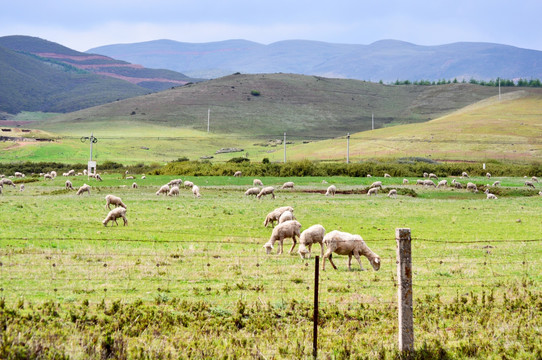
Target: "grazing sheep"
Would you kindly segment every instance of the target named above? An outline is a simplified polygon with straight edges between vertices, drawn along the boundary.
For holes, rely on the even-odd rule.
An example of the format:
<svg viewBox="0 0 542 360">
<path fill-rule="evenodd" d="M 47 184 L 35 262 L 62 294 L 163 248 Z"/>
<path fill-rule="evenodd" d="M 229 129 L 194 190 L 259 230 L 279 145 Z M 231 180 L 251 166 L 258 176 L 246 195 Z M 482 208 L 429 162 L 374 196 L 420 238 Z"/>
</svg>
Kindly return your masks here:
<svg viewBox="0 0 542 360">
<path fill-rule="evenodd" d="M 194 186 L 193 182 L 187 180 L 185 181 L 184 181 L 183 185 L 185 186 L 183 187 L 192 188 Z"/>
<path fill-rule="evenodd" d="M 490 179 L 492 175 L 490 174 L 492 173 L 487 172 L 486 175 L 487 178 Z"/>
<path fill-rule="evenodd" d="M 322 184 L 327 184 L 329 183 L 325 180 L 322 180 Z"/>
<path fill-rule="evenodd" d="M 146 177 L 147 176 L 143 175 L 142 174 L 141 179 L 146 179 Z"/>
<path fill-rule="evenodd" d="M 14 187 L 16 187 L 16 186 L 11 179 L 6 178 L 2 178 L 4 179 L 0 180 L 0 185 L 10 185 Z"/>
<path fill-rule="evenodd" d="M 439 181 L 436 187 L 438 188 L 442 186 L 443 187 L 447 187 L 448 185 L 448 184 L 447 180 L 443 180 Z"/>
<path fill-rule="evenodd" d="M 426 178 L 427 178 L 429 174 L 427 172 L 423 172 L 423 177 Z"/>
<path fill-rule="evenodd" d="M 460 176 L 467 178 L 469 178 L 469 174 L 468 176 L 467 172 L 462 172 L 462 175 Z"/>
<path fill-rule="evenodd" d="M 179 187 L 175 185 L 171 187 L 167 195 L 168 196 L 178 196 L 180 193 Z"/>
<path fill-rule="evenodd" d="M 462 189 L 463 187 L 461 183 L 460 183 L 454 179 L 452 181 L 452 185 L 457 189 Z"/>
<path fill-rule="evenodd" d="M 478 190 L 476 184 L 472 183 L 473 182 L 468 182 L 466 188 L 466 189 L 474 192 L 478 192 Z"/>
<path fill-rule="evenodd" d="M 26 175 L 20 172 L 15 172 L 14 175 L 15 177 L 20 178 L 24 178 L 25 176 Z"/>
<path fill-rule="evenodd" d="M 327 189 L 326 194 L 325 192 L 325 196 L 329 196 L 330 195 L 335 196 L 336 190 L 337 190 L 335 185 L 330 185 Z"/>
<path fill-rule="evenodd" d="M 323 257 L 323 239 L 325 235 L 325 229 L 321 224 L 317 224 L 310 227 L 302 232 L 299 238 L 299 242 L 300 244 L 298 252 L 300 256 L 304 259 L 308 253 L 310 259 L 311 248 L 314 243 L 319 243 L 320 245 L 321 252 L 320 256 Z"/>
<path fill-rule="evenodd" d="M 275 199 L 274 188 L 271 186 L 266 187 L 262 188 L 260 192 L 258 193 L 257 198 L 259 199 L 263 196 L 271 194 L 272 195 L 272 199 Z"/>
<path fill-rule="evenodd" d="M 500 181 L 496 181 L 491 185 L 494 187 L 495 187 L 501 184 L 501 182 Z"/>
<path fill-rule="evenodd" d="M 258 179 L 254 179 L 253 182 L 253 186 L 263 186 L 263 185 L 262 181 Z"/>
<path fill-rule="evenodd" d="M 427 179 L 423 181 L 423 185 L 425 186 L 429 186 L 436 187 L 436 184 L 431 180 Z"/>
<path fill-rule="evenodd" d="M 135 179 L 134 176 L 126 176 L 125 179 L 127 179 L 131 180 Z"/>
<path fill-rule="evenodd" d="M 242 171 L 236 171 L 233 176 L 236 177 L 241 177 L 242 175 Z"/>
<path fill-rule="evenodd" d="M 381 263 L 381 258 L 367 246 L 360 235 L 343 232 L 336 230 L 326 234 L 323 241 L 327 249 L 323 257 L 323 270 L 325 270 L 325 261 L 327 257 L 334 269 L 338 269 L 332 261 L 332 253 L 334 252 L 340 255 L 348 255 L 349 258 L 348 263 L 348 269 L 351 270 L 351 264 L 352 256 L 354 256 L 358 262 L 362 271 L 365 270 L 361 264 L 360 255 L 366 256 L 375 271 L 379 270 Z"/>
<path fill-rule="evenodd" d="M 180 187 L 183 183 L 182 179 L 173 179 L 175 180 L 171 180 L 167 185 L 171 186 L 169 187 L 175 186 Z"/>
<path fill-rule="evenodd" d="M 524 185 L 528 187 L 532 187 L 534 190 L 535 186 L 532 181 L 526 180 L 524 184 Z"/>
<path fill-rule="evenodd" d="M 421 179 L 417 179 L 416 184 L 417 185 L 421 185 L 423 186 L 424 185 L 424 181 L 426 180 Z"/>
<path fill-rule="evenodd" d="M 409 184 L 409 180 L 407 179 L 403 179 L 403 185 L 405 185 Z"/>
<path fill-rule="evenodd" d="M 19 191 L 22 192 L 25 190 L 25 185 L 24 184 L 20 184 L 20 188 Z"/>
<path fill-rule="evenodd" d="M 370 186 L 370 188 L 378 188 L 382 189 L 382 182 L 380 181 L 375 181 L 377 182 L 373 182 Z"/>
<path fill-rule="evenodd" d="M 390 177 L 392 176 L 387 173 L 385 173 L 384 176 L 386 178 L 392 178 Z"/>
<path fill-rule="evenodd" d="M 293 189 L 294 187 L 294 182 L 285 182 L 282 187 L 282 189 Z"/>
<path fill-rule="evenodd" d="M 295 220 L 296 219 L 292 212 L 290 211 L 284 211 L 280 216 L 278 220 L 279 225 L 280 224 L 286 221 L 293 220 Z"/>
<path fill-rule="evenodd" d="M 48 174 L 44 174 L 44 180 L 53 180 L 53 176 L 51 174 L 47 173 Z"/>
<path fill-rule="evenodd" d="M 101 174 L 95 174 L 95 176 L 96 180 L 101 181 L 103 181 L 100 175 Z"/>
<path fill-rule="evenodd" d="M 65 189 L 72 190 L 74 190 L 73 186 L 70 180 L 66 180 L 65 185 Z"/>
<path fill-rule="evenodd" d="M 497 196 L 489 192 L 489 189 L 485 189 L 487 190 L 484 192 L 487 196 L 487 199 L 497 199 Z"/>
<path fill-rule="evenodd" d="M 199 187 L 197 185 L 193 185 L 192 189 L 193 195 L 197 198 L 201 197 L 201 195 L 199 191 Z"/>
<path fill-rule="evenodd" d="M 388 194 L 387 196 L 391 198 L 396 198 L 397 196 L 397 190 L 395 189 L 391 189 Z"/>
<path fill-rule="evenodd" d="M 370 188 L 367 192 L 367 196 L 375 195 L 376 196 L 378 192 L 378 188 L 376 187 L 374 188 Z"/>
<path fill-rule="evenodd" d="M 126 209 L 128 207 L 122 202 L 121 198 L 110 194 L 109 194 L 105 196 L 106 203 L 105 207 L 109 209 L 111 209 L 110 207 L 111 203 L 113 205 L 115 205 L 115 207 L 122 207 Z"/>
<path fill-rule="evenodd" d="M 370 178 L 371 176 L 372 178 L 371 174 L 367 174 L 366 177 Z"/>
<path fill-rule="evenodd" d="M 541 197 L 542 195 L 542 191 L 539 191 L 538 195 L 539 194 Z M 0 188 L 1 190 L 1 186 Z"/>
<path fill-rule="evenodd" d="M 166 184 L 166 185 L 161 186 L 157 192 L 156 191 L 156 195 L 164 194 L 167 195 L 170 189 L 169 185 Z"/>
<path fill-rule="evenodd" d="M 437 175 L 433 173 L 429 173 L 428 177 L 429 179 L 433 178 L 438 180 L 438 179 Z"/>
<path fill-rule="evenodd" d="M 296 236 L 300 238 L 300 233 L 301 225 L 298 221 L 294 220 L 290 220 L 276 226 L 273 230 L 269 241 L 263 246 L 266 250 L 267 254 L 270 254 L 273 248 L 274 243 L 277 241 L 279 242 L 279 248 L 277 252 L 278 256 L 283 253 L 283 242 L 285 238 L 292 238 L 293 244 L 289 251 L 291 254 L 296 244 Z"/>
<path fill-rule="evenodd" d="M 124 222 L 124 226 L 126 226 L 128 222 L 127 218 L 126 217 L 126 209 L 121 207 L 117 207 L 109 212 L 105 219 L 102 222 L 105 227 L 109 221 L 113 221 L 114 222 L 118 225 L 117 218 L 122 218 Z"/>
<path fill-rule="evenodd" d="M 53 179 L 57 177 L 57 175 L 56 171 L 51 171 L 50 174 L 53 178 Z"/>
<path fill-rule="evenodd" d="M 531 180 L 534 182 L 538 183 L 539 181 L 537 177 L 536 176 L 532 176 Z"/>
<path fill-rule="evenodd" d="M 89 174 L 88 173 L 88 172 L 85 168 L 83 171 L 84 176 L 85 175 Z"/>
<path fill-rule="evenodd" d="M 138 184 L 135 182 L 133 182 L 131 186 L 133 189 L 137 189 L 138 188 Z"/>
<path fill-rule="evenodd" d="M 254 195 L 258 195 L 260 191 L 260 189 L 256 187 L 252 187 L 254 188 L 250 188 L 245 192 L 245 196 Z"/>
<path fill-rule="evenodd" d="M 280 217 L 283 213 L 287 211 L 293 214 L 294 208 L 290 206 L 286 206 L 284 207 L 276 208 L 266 216 L 266 218 L 264 221 L 264 227 L 267 227 L 268 223 L 274 226 L 274 222 L 278 222 Z"/>
<path fill-rule="evenodd" d="M 89 196 L 90 194 L 90 190 L 91 186 L 86 184 L 83 184 L 77 191 L 76 195 L 80 195 L 85 192 L 88 192 Z"/>
</svg>

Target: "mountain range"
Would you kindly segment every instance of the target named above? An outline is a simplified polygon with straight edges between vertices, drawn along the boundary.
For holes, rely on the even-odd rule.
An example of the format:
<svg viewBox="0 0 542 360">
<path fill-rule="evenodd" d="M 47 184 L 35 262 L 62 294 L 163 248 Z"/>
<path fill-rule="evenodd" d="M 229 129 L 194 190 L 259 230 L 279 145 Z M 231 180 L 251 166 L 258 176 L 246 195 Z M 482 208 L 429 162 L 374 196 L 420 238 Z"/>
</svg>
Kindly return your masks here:
<svg viewBox="0 0 542 360">
<path fill-rule="evenodd" d="M 290 73 L 328 77 L 356 79 L 377 82 L 382 81 L 387 83 L 399 80 L 427 80 L 434 81 L 444 79 L 487 80 L 499 78 L 510 79 L 537 79 L 542 78 L 542 51 L 524 49 L 501 44 L 472 42 L 463 42 L 434 46 L 423 46 L 395 40 L 382 40 L 369 45 L 339 44 L 300 40 L 290 40 L 277 42 L 267 45 L 245 40 L 232 40 L 204 43 L 187 43 L 168 40 L 157 40 L 147 42 L 101 46 L 88 50 L 87 53 L 100 54 L 142 65 L 151 68 L 160 68 L 178 71 L 193 77 L 204 78 L 214 78 L 238 72 L 251 74 L 258 73 Z"/>
</svg>

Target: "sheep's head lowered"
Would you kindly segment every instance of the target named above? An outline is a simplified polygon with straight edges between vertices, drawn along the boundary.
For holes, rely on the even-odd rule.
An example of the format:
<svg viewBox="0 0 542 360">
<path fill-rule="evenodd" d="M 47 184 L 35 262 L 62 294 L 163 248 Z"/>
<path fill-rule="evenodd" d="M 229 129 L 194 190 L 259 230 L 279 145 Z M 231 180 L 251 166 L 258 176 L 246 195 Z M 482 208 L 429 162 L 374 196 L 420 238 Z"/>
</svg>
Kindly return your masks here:
<svg viewBox="0 0 542 360">
<path fill-rule="evenodd" d="M 377 271 L 380 269 L 381 261 L 380 257 L 377 256 L 377 257 L 370 259 L 369 260 L 374 270 Z"/>
</svg>

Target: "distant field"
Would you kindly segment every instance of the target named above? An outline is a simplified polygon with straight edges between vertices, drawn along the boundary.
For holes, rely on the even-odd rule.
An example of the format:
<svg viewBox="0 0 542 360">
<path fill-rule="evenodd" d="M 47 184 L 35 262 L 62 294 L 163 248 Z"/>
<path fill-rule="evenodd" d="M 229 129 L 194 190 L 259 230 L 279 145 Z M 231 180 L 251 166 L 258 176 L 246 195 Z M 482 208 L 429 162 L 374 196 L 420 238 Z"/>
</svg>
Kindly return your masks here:
<svg viewBox="0 0 542 360">
<path fill-rule="evenodd" d="M 327 265 L 320 279 L 320 355 L 327 357 L 388 357 L 396 355 L 396 276 L 394 231 L 401 226 L 412 230 L 415 329 L 416 349 L 431 359 L 444 352 L 451 358 L 496 358 L 503 355 L 513 358 L 536 358 L 542 354 L 541 332 L 542 284 L 540 196 L 502 196 L 496 201 L 485 200 L 485 194 L 449 189 L 426 189 L 411 185 L 417 196 L 386 197 L 384 192 L 373 198 L 363 194 L 322 196 L 324 178 L 261 178 L 265 185 L 279 186 L 289 179 L 297 184 L 294 190 L 277 190 L 276 200 L 247 198 L 242 194 L 252 183 L 252 177 L 186 177 L 201 187 L 202 198 L 197 199 L 185 188 L 177 198 L 154 195 L 158 187 L 174 177 L 149 176 L 145 179 L 123 180 L 120 174 L 108 174 L 102 183 L 79 177 L 70 177 L 76 187 L 85 182 L 93 186 L 90 196 L 63 190 L 65 177 L 26 183 L 25 192 L 6 186 L 0 202 L 0 318 L 5 325 L 2 356 L 26 349 L 26 354 L 65 354 L 76 358 L 125 357 L 229 357 L 303 358 L 311 355 L 313 260 L 303 260 L 296 254 L 266 255 L 262 246 L 268 239 L 272 229 L 263 227 L 264 216 L 276 207 L 290 205 L 304 228 L 320 222 L 329 232 L 334 229 L 361 234 L 370 248 L 382 257 L 382 268 L 375 273 L 364 257 L 361 262 L 370 271 L 362 272 L 354 260 L 353 271 L 347 271 L 345 256 L 334 256 L 338 271 Z M 129 226 L 105 227 L 100 223 L 106 214 L 104 195 L 111 193 L 120 196 L 128 206 Z M 335 178 L 324 179 L 342 190 L 364 189 L 373 181 L 383 180 L 385 188 L 403 189 L 402 178 Z M 523 189 L 524 178 L 497 178 L 505 189 Z M 486 178 L 473 178 L 473 182 L 485 184 Z M 285 250 L 289 249 L 292 240 L 285 240 Z M 138 189 L 129 188 L 134 181 L 140 185 Z M 321 250 L 315 244 L 313 256 Z"/>
</svg>

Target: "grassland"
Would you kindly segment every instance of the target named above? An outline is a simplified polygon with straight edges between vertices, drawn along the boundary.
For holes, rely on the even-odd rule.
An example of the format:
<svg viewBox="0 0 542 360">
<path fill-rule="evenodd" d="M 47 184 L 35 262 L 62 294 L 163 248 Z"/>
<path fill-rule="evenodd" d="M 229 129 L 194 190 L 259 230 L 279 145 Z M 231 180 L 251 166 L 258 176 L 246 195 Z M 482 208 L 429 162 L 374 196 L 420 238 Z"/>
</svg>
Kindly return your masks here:
<svg viewBox="0 0 542 360">
<path fill-rule="evenodd" d="M 130 189 L 131 180 L 123 180 L 119 174 L 110 174 L 100 183 L 92 181 L 93 190 L 90 196 L 63 190 L 65 178 L 27 183 L 24 193 L 6 187 L 0 201 L 0 318 L 4 331 L 1 355 L 84 358 L 303 358 L 311 356 L 313 260 L 302 260 L 296 255 L 266 255 L 262 247 L 272 231 L 261 226 L 265 215 L 277 206 L 291 205 L 304 228 L 319 222 L 329 231 L 334 229 L 361 234 L 369 246 L 383 258 L 381 271 L 347 271 L 345 257 L 336 256 L 337 272 L 328 267 L 320 279 L 320 355 L 325 358 L 389 358 L 397 355 L 395 239 L 394 228 L 407 227 L 412 229 L 415 308 L 415 331 L 417 358 L 516 358 L 535 359 L 541 357 L 542 285 L 540 198 L 536 196 L 502 196 L 496 201 L 485 201 L 485 195 L 448 189 L 429 190 L 411 186 L 418 196 L 401 196 L 397 199 L 356 194 L 327 197 L 313 191 L 326 189 L 320 177 L 293 178 L 295 191 L 278 190 L 276 200 L 247 198 L 242 195 L 253 178 L 213 177 L 187 177 L 200 186 L 203 197 L 196 200 L 187 189 L 177 198 L 155 196 L 156 188 L 174 177 L 154 176 L 136 180 L 141 187 Z M 128 205 L 129 226 L 102 227 L 101 221 L 106 215 L 104 196 L 109 193 L 119 194 Z M 342 190 L 362 190 L 374 180 L 383 180 L 385 188 L 403 188 L 398 178 L 336 178 L 325 179 Z M 507 190 L 523 187 L 524 178 L 497 178 Z M 286 179 L 262 177 L 264 184 L 279 187 Z M 77 186 L 89 180 L 75 177 L 70 180 Z M 471 180 L 485 185 L 485 177 Z"/>
</svg>

